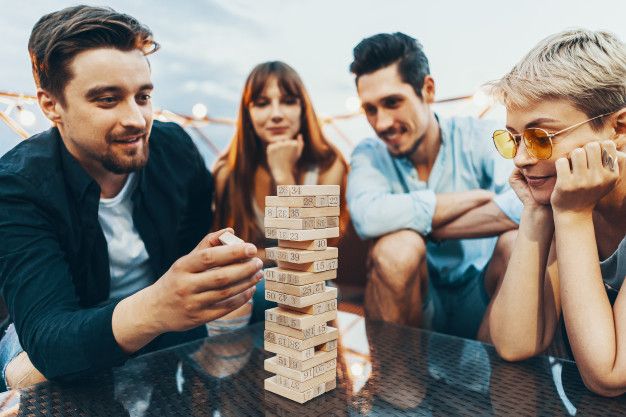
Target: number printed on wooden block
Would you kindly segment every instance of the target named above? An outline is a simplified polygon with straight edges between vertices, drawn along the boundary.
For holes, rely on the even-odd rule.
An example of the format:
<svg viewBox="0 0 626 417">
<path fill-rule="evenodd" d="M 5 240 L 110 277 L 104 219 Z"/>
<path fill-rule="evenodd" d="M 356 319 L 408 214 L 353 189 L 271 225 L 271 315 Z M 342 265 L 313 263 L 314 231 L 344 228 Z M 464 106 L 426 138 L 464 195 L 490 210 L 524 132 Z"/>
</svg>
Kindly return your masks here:
<svg viewBox="0 0 626 417">
<path fill-rule="evenodd" d="M 265 228 L 265 237 L 269 239 L 277 239 L 277 230 L 279 229 L 273 228 Z"/>
<path fill-rule="evenodd" d="M 273 218 L 276 217 L 276 207 L 270 206 L 266 206 L 264 212 L 265 217 L 269 217 Z"/>
<path fill-rule="evenodd" d="M 330 196 L 328 197 L 328 201 L 327 203 L 329 207 L 339 207 L 340 203 L 339 196 Z"/>
<path fill-rule="evenodd" d="M 335 279 L 337 276 L 337 270 L 332 270 L 318 273 L 314 273 L 295 271 L 284 270 L 280 268 L 275 267 L 273 268 L 264 269 L 264 276 L 267 281 L 274 281 L 294 285 L 304 285 Z"/>
<path fill-rule="evenodd" d="M 278 360 L 279 356 L 275 356 L 264 360 L 264 369 L 269 372 L 281 375 L 302 382 L 309 380 L 331 370 L 336 370 L 337 362 L 336 358 L 324 362 L 302 371 L 280 365 Z"/>
<path fill-rule="evenodd" d="M 278 245 L 283 248 L 287 248 L 307 250 L 314 250 L 319 251 L 323 250 L 327 248 L 327 239 L 314 239 L 316 240 L 304 241 L 299 241 L 279 240 Z"/>
<path fill-rule="evenodd" d="M 289 207 L 276 207 L 276 215 L 275 217 L 279 219 L 285 219 L 289 217 Z"/>
<path fill-rule="evenodd" d="M 265 196 L 265 206 L 282 207 L 312 208 L 316 207 L 315 204 L 315 196 L 293 197 Z"/>
<path fill-rule="evenodd" d="M 285 187 L 291 196 L 303 196 L 334 195 L 338 196 L 340 192 L 340 185 L 289 185 L 287 186 L 278 186 L 278 191 L 279 195 L 284 195 L 280 193 L 285 193 Z"/>
<path fill-rule="evenodd" d="M 278 282 L 272 281 L 266 281 L 265 286 L 267 290 L 275 291 L 283 293 L 301 297 L 321 293 L 325 291 L 325 282 L 319 282 L 311 284 L 299 286 L 295 285 L 286 284 Z"/>
<path fill-rule="evenodd" d="M 273 343 L 264 340 L 264 348 L 265 350 L 278 355 L 282 355 L 296 359 L 301 360 L 305 360 L 313 358 L 315 354 L 315 348 L 310 348 L 300 351 L 292 349 Z"/>
<path fill-rule="evenodd" d="M 317 315 L 311 315 L 282 309 L 275 307 L 265 311 L 265 320 L 269 322 L 273 322 L 278 324 L 296 329 L 303 329 L 314 325 L 317 323 L 328 322 L 337 319 L 337 311 L 333 310 Z"/>
<path fill-rule="evenodd" d="M 277 229 L 277 233 L 278 239 L 284 240 L 297 241 L 303 241 L 319 239 L 324 239 L 338 237 L 339 235 L 339 230 L 338 226 L 333 228 L 329 228 L 306 230 L 302 229 L 298 230 L 294 229 Z"/>
<path fill-rule="evenodd" d="M 337 293 L 337 288 L 331 287 L 327 287 L 324 292 L 321 293 L 303 297 L 299 297 L 292 295 L 269 290 L 265 290 L 265 300 L 272 301 L 281 304 L 298 308 L 305 308 L 326 301 L 330 301 L 334 300 L 336 303 Z"/>
</svg>

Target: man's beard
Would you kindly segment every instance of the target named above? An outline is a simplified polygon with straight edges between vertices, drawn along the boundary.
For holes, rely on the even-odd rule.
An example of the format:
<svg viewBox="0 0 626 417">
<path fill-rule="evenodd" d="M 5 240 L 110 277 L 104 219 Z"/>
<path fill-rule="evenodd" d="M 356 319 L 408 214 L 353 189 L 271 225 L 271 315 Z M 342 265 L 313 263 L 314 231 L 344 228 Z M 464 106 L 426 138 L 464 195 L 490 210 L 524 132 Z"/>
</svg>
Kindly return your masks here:
<svg viewBox="0 0 626 417">
<path fill-rule="evenodd" d="M 112 152 L 112 148 L 109 148 L 107 152 L 99 158 L 102 165 L 105 169 L 115 174 L 127 174 L 138 170 L 144 167 L 148 161 L 149 153 L 149 141 L 147 135 L 147 131 L 136 131 L 132 132 L 127 132 L 123 135 L 117 137 L 127 137 L 141 134 L 144 136 L 139 140 L 142 142 L 142 146 L 138 149 L 136 149 L 133 155 L 129 155 L 125 152 L 116 153 Z M 118 139 L 115 137 L 108 137 L 107 141 L 110 145 Z"/>
</svg>

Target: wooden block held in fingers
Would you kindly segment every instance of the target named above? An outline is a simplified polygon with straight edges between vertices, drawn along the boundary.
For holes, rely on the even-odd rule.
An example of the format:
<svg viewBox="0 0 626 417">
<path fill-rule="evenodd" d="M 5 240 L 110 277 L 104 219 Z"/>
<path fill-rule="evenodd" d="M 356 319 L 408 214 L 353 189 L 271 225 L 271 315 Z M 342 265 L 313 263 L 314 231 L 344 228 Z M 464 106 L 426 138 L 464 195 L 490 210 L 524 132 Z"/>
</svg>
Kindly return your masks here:
<svg viewBox="0 0 626 417">
<path fill-rule="evenodd" d="M 325 291 L 325 282 L 323 281 L 311 284 L 303 285 L 296 285 L 286 284 L 274 281 L 266 281 L 265 286 L 267 290 L 275 291 L 300 297 L 314 295 Z"/>
<path fill-rule="evenodd" d="M 324 292 L 310 296 L 300 297 L 268 290 L 265 291 L 265 299 L 280 304 L 301 309 L 307 307 L 326 301 L 336 300 L 337 296 L 337 288 L 331 287 L 327 287 Z"/>
<path fill-rule="evenodd" d="M 276 383 L 275 380 L 276 376 L 272 376 L 264 380 L 264 389 L 268 391 L 302 404 L 312 399 L 336 388 L 336 379 L 319 385 L 304 392 L 298 392 L 284 387 Z"/>
<path fill-rule="evenodd" d="M 316 239 L 309 241 L 298 241 L 300 242 L 285 240 L 279 240 L 278 245 L 283 248 L 288 248 L 306 250 L 314 250 L 319 251 L 327 249 L 327 239 Z"/>
<path fill-rule="evenodd" d="M 302 382 L 309 380 L 331 370 L 336 370 L 337 362 L 336 358 L 331 359 L 302 371 L 285 366 L 280 366 L 278 359 L 278 355 L 264 360 L 264 369 L 269 372 L 281 375 Z"/>
<path fill-rule="evenodd" d="M 296 351 L 300 351 L 308 349 L 338 338 L 338 332 L 336 328 L 327 325 L 327 331 L 324 333 L 304 340 L 295 338 L 266 329 L 264 332 L 264 340 L 267 342 L 288 348 Z"/>
<path fill-rule="evenodd" d="M 339 236 L 339 230 L 338 226 L 333 228 L 313 229 L 312 230 L 300 229 L 277 229 L 277 233 L 278 239 L 284 240 L 297 241 L 302 241 L 320 239 L 334 238 Z"/>
<path fill-rule="evenodd" d="M 314 229 L 318 223 L 316 218 L 276 218 L 266 217 L 264 220 L 264 226 L 269 227 L 287 229 Z M 324 224 L 326 224 L 326 218 L 321 218 L 324 219 Z"/>
<path fill-rule="evenodd" d="M 264 212 L 265 217 L 269 217 L 273 218 L 276 217 L 276 207 L 272 206 L 266 206 Z"/>
<path fill-rule="evenodd" d="M 297 263 L 306 263 L 323 260 L 338 258 L 338 249 L 335 247 L 328 247 L 323 250 L 303 250 L 278 247 L 273 247 L 269 248 L 266 248 L 266 257 L 273 260 Z"/>
<path fill-rule="evenodd" d="M 315 196 L 293 197 L 265 196 L 265 206 L 280 207 L 285 207 L 312 208 L 316 207 L 315 204 Z"/>
<path fill-rule="evenodd" d="M 324 383 L 331 380 L 336 378 L 336 369 L 332 369 L 323 374 L 311 379 L 311 380 L 303 382 L 293 379 L 277 374 L 275 381 L 276 383 L 285 387 L 299 392 L 303 392 L 316 386 L 321 383 Z"/>
<path fill-rule="evenodd" d="M 304 218 L 326 216 L 324 217 L 335 216 L 340 216 L 340 207 L 324 207 L 314 208 L 294 207 L 289 208 L 289 218 Z"/>
<path fill-rule="evenodd" d="M 292 349 L 274 343 L 268 342 L 267 339 L 264 343 L 264 349 L 269 352 L 281 355 L 299 360 L 305 360 L 313 358 L 315 354 L 315 348 L 310 348 L 300 351 Z"/>
<path fill-rule="evenodd" d="M 265 329 L 288 336 L 299 339 L 305 340 L 326 333 L 328 327 L 327 322 L 317 323 L 307 328 L 300 330 L 278 324 L 270 321 L 265 321 Z"/>
<path fill-rule="evenodd" d="M 284 187 L 287 187 L 289 192 L 291 196 L 310 196 L 327 195 L 325 196 L 334 195 L 340 195 L 340 185 L 290 185 L 288 186 L 278 186 L 278 189 L 285 193 Z"/>
<path fill-rule="evenodd" d="M 326 322 L 334 320 L 337 318 L 337 311 L 333 310 L 317 315 L 312 315 L 286 310 L 275 307 L 270 309 L 265 310 L 265 320 L 268 322 L 273 322 L 278 324 L 296 329 L 305 329 L 317 323 Z"/>
<path fill-rule="evenodd" d="M 322 260 L 306 263 L 296 263 L 280 261 L 277 261 L 277 266 L 281 268 L 306 272 L 322 272 L 335 269 L 338 269 L 338 259 L 332 259 Z"/>
<path fill-rule="evenodd" d="M 243 240 L 233 234 L 229 232 L 223 232 L 218 238 L 219 241 L 224 245 L 229 245 L 245 243 Z"/>
<path fill-rule="evenodd" d="M 337 270 L 333 270 L 317 273 L 315 273 L 285 270 L 276 267 L 263 270 L 266 281 L 274 281 L 294 285 L 306 285 L 327 280 L 331 280 L 337 278 Z"/>
<path fill-rule="evenodd" d="M 290 310 L 306 314 L 314 315 L 318 315 L 330 311 L 337 310 L 337 302 L 336 297 L 333 299 L 317 303 L 307 307 L 296 307 L 279 303 L 279 307 Z"/>
</svg>

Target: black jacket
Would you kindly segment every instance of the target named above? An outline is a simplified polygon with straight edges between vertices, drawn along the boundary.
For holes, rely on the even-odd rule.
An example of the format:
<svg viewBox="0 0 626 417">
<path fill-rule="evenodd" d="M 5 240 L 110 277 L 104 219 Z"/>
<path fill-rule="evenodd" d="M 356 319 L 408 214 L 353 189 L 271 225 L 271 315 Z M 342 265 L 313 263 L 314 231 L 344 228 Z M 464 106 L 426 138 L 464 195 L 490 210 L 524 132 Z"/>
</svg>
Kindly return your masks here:
<svg viewBox="0 0 626 417">
<path fill-rule="evenodd" d="M 36 368 L 48 379 L 66 380 L 121 364 L 128 358 L 115 341 L 112 331 L 112 314 L 117 302 L 104 303 L 109 297 L 110 279 L 107 244 L 98 220 L 99 187 L 67 150 L 56 127 L 20 143 L 0 159 L 0 283 L 3 295 L 21 343 Z M 166 272 L 176 259 L 192 250 L 210 229 L 212 218 L 213 181 L 197 149 L 188 135 L 176 124 L 155 121 L 150 135 L 148 164 L 138 173 L 138 184 L 132 196 L 134 224 L 145 244 L 156 279 Z M 207 331 L 203 326 L 186 332 L 163 334 L 139 353 L 205 336 Z"/>
</svg>

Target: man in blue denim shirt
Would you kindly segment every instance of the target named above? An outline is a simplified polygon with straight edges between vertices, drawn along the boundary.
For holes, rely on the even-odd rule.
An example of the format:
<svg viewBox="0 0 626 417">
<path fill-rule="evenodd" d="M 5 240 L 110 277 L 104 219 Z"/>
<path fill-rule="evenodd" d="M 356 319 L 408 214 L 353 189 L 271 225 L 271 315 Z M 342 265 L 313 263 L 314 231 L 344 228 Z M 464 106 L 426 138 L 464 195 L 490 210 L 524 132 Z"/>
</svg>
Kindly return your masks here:
<svg viewBox="0 0 626 417">
<path fill-rule="evenodd" d="M 382 140 L 368 139 L 359 144 L 352 155 L 347 197 L 353 223 L 361 238 L 374 240 L 368 259 L 368 280 L 365 296 L 365 308 L 369 317 L 399 323 L 425 327 L 462 336 L 489 340 L 489 324 L 482 321 L 490 299 L 504 275 L 521 213 L 521 203 L 507 184 L 513 166 L 493 152 L 490 137 L 497 125 L 470 118 L 440 119 L 431 109 L 435 94 L 434 80 L 429 74 L 428 61 L 418 41 L 401 33 L 376 35 L 362 41 L 354 50 L 354 61 L 349 69 L 356 75 L 357 89 L 368 121 Z"/>
</svg>

